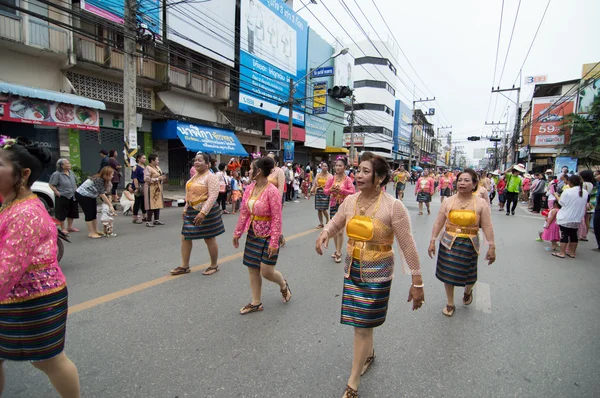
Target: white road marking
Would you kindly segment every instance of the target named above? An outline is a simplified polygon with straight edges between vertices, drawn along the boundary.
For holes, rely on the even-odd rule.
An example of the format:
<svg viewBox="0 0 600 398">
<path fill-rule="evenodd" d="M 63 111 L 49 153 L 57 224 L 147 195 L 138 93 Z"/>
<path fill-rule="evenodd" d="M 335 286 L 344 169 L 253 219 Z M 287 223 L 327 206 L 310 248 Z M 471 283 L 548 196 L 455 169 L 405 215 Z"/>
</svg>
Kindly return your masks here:
<svg viewBox="0 0 600 398">
<path fill-rule="evenodd" d="M 476 309 L 484 312 L 485 313 L 491 313 L 491 302 L 490 285 L 486 283 L 478 282 L 475 286 L 475 298 L 474 296 L 475 301 Z"/>
</svg>

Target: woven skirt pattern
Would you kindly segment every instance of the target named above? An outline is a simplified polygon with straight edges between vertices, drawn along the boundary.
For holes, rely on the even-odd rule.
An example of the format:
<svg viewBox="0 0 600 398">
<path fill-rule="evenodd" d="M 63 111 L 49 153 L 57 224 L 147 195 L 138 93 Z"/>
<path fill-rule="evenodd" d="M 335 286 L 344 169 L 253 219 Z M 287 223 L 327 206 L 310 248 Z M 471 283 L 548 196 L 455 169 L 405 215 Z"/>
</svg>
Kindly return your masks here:
<svg viewBox="0 0 600 398">
<path fill-rule="evenodd" d="M 254 232 L 251 226 L 248 231 L 244 252 L 243 260 L 243 264 L 249 267 L 256 268 L 260 268 L 261 263 L 271 266 L 275 266 L 278 258 L 278 252 L 269 259 L 268 250 L 270 237 L 257 237 Z"/>
<path fill-rule="evenodd" d="M 357 260 L 353 260 L 351 267 L 349 278 L 344 278 L 344 283 L 341 313 L 341 323 L 347 325 L 363 328 L 372 328 L 382 325 L 385 321 L 386 317 L 391 286 L 391 281 L 374 283 L 372 282 L 361 282 L 359 264 Z"/>
<path fill-rule="evenodd" d="M 423 202 L 427 203 L 431 202 L 431 194 L 427 192 L 422 191 L 417 194 L 417 202 Z"/>
<path fill-rule="evenodd" d="M 37 361 L 49 359 L 61 353 L 64 348 L 68 307 L 68 293 L 66 287 L 57 292 L 30 300 L 11 304 L 0 304 L 0 359 L 16 361 Z"/>
<path fill-rule="evenodd" d="M 201 225 L 194 225 L 194 219 L 199 213 L 199 211 L 192 208 L 193 207 L 188 207 L 184 217 L 182 232 L 185 240 L 192 240 L 213 238 L 222 234 L 225 232 L 224 225 L 221 216 L 221 210 L 218 204 L 216 202 L 210 211 L 206 216 Z"/>
<path fill-rule="evenodd" d="M 477 267 L 478 255 L 470 238 L 456 238 L 450 251 L 440 243 L 436 271 L 436 277 L 442 282 L 456 286 L 462 286 L 475 284 L 477 277 Z"/>
<path fill-rule="evenodd" d="M 315 200 L 315 209 L 318 210 L 325 211 L 329 209 L 329 205 L 330 197 L 325 194 L 323 189 L 319 187 L 316 191 Z"/>
<path fill-rule="evenodd" d="M 339 208 L 340 204 L 335 204 L 335 205 L 330 207 L 329 209 L 330 213 L 330 218 L 333 218 L 337 212 Z"/>
</svg>

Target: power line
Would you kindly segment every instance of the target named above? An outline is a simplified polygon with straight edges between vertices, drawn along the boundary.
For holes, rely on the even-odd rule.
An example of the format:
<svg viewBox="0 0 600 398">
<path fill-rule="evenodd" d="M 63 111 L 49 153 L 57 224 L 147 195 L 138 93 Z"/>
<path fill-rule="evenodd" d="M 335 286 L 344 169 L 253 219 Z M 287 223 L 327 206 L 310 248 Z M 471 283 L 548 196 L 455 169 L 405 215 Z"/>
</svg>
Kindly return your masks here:
<svg viewBox="0 0 600 398">
<path fill-rule="evenodd" d="M 515 29 L 519 13 L 521 2 L 521 0 L 519 0 L 519 1 L 512 29 L 506 54 L 502 69 L 498 83 L 498 85 L 501 85 L 503 75 L 505 70 L 506 64 L 508 58 Z"/>
<path fill-rule="evenodd" d="M 497 42 L 497 46 L 495 60 L 493 77 L 492 86 L 493 87 L 495 86 L 497 69 L 497 64 L 500 46 L 501 34 L 502 28 L 503 14 L 504 4 L 504 0 L 502 0 L 501 14 L 500 17 L 499 30 Z M 488 104 L 488 109 L 486 115 L 486 120 L 488 120 L 493 94 L 490 94 L 490 100 Z M 496 102 L 497 104 L 497 100 L 496 98 Z M 494 110 L 494 114 L 495 116 L 495 112 Z"/>
</svg>

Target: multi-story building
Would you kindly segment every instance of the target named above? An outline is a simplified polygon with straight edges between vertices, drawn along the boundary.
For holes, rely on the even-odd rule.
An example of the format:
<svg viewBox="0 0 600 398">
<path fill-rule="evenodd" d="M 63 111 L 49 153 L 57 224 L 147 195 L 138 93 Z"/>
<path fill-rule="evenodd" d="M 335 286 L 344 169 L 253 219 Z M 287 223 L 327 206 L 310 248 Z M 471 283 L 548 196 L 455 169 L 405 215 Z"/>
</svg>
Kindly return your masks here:
<svg viewBox="0 0 600 398">
<path fill-rule="evenodd" d="M 416 109 L 413 114 L 413 161 L 422 167 L 433 167 L 435 164 L 435 136 L 432 124 L 427 120 L 426 116 L 420 109 Z"/>
</svg>

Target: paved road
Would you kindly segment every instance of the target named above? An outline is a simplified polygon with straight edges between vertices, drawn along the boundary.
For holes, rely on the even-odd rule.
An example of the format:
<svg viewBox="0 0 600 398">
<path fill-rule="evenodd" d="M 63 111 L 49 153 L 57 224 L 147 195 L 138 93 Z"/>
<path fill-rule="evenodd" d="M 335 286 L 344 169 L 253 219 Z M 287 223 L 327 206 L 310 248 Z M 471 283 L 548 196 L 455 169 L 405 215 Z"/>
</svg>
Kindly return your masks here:
<svg viewBox="0 0 600 398">
<path fill-rule="evenodd" d="M 62 264 L 69 283 L 71 313 L 68 324 L 67 352 L 80 369 L 83 397 L 274 397 L 340 397 L 350 370 L 352 351 L 352 328 L 339 324 L 343 269 L 328 256 L 320 257 L 314 253 L 317 218 L 311 202 L 304 201 L 284 207 L 284 231 L 288 240 L 277 265 L 289 282 L 294 296 L 291 302 L 283 305 L 277 286 L 263 283 L 264 312 L 241 317 L 237 312 L 250 298 L 246 269 L 241 263 L 241 250 L 234 250 L 230 242 L 236 217 L 224 216 L 227 233 L 218 238 L 223 263 L 220 272 L 207 278 L 198 272 L 175 278 L 166 276 L 169 270 L 179 264 L 180 208 L 164 209 L 162 218 L 168 225 L 150 229 L 121 217 L 116 222 L 117 238 L 92 241 L 79 234 L 67 248 Z M 387 322 L 376 331 L 377 360 L 360 385 L 361 397 L 596 397 L 600 390 L 600 350 L 599 263 L 590 243 L 582 243 L 577 260 L 552 258 L 534 239 L 543 222 L 522 209 L 512 218 L 494 210 L 498 261 L 489 268 L 481 258 L 474 304 L 469 307 L 458 306 L 454 318 L 445 318 L 441 313 L 445 300 L 443 285 L 434 277 L 435 263 L 425 255 L 434 216 L 418 216 L 413 195 L 405 201 L 412 214 L 412 224 L 422 262 L 427 304 L 415 313 L 406 300 L 410 277 L 400 275 L 394 280 Z M 5 397 L 56 397 L 45 377 L 28 364 L 8 363 Z M 208 256 L 203 242 L 196 245 L 191 259 L 197 271 L 207 266 Z M 439 208 L 437 196 L 433 206 L 434 215 Z"/>
</svg>

